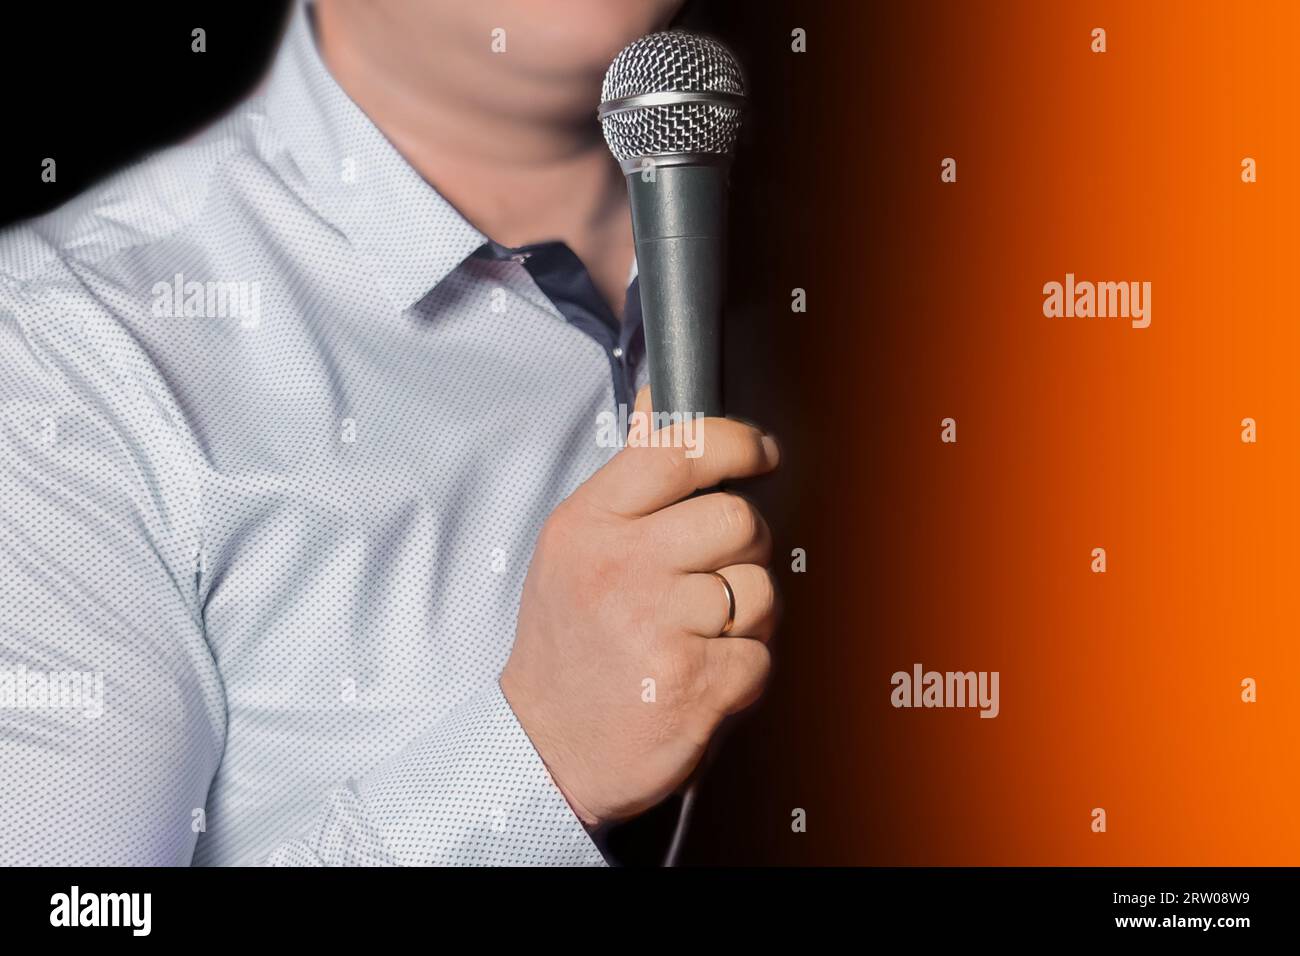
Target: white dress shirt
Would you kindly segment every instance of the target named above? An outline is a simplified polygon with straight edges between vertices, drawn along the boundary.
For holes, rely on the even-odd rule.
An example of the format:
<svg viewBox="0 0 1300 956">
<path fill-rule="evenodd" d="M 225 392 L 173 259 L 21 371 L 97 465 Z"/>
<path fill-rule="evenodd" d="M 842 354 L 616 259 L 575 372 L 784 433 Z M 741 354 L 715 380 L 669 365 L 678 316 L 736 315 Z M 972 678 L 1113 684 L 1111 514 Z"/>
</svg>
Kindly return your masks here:
<svg viewBox="0 0 1300 956">
<path fill-rule="evenodd" d="M 204 134 L 126 170 L 51 214 L 0 234 L 0 864 L 603 864 L 602 855 L 557 790 L 497 683 L 513 642 L 519 596 L 539 528 L 551 510 L 613 454 L 599 426 L 637 384 L 635 326 L 561 310 L 533 277 L 526 256 L 491 244 L 427 184 L 332 80 L 316 52 L 308 10 L 298 7 L 265 89 Z"/>
</svg>

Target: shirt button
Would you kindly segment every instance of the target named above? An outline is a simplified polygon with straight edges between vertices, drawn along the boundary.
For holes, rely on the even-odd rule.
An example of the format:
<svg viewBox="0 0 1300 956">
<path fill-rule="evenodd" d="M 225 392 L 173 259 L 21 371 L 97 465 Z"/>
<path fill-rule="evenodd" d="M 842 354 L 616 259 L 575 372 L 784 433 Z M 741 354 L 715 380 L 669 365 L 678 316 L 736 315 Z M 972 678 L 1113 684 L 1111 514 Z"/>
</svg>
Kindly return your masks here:
<svg viewBox="0 0 1300 956">
<path fill-rule="evenodd" d="M 612 351 L 613 357 L 617 359 L 621 359 L 624 353 L 622 347 L 615 347 Z"/>
</svg>

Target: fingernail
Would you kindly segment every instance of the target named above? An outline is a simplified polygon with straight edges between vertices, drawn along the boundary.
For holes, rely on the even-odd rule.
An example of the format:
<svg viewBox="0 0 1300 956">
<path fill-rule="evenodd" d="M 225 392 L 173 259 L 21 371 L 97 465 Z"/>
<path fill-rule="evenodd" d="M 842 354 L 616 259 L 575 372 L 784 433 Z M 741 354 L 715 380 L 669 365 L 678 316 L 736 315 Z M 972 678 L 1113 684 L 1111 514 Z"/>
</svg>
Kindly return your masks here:
<svg viewBox="0 0 1300 956">
<path fill-rule="evenodd" d="M 779 461 L 780 457 L 779 445 L 773 436 L 766 434 L 761 437 L 761 442 L 767 459 L 774 464 Z"/>
</svg>

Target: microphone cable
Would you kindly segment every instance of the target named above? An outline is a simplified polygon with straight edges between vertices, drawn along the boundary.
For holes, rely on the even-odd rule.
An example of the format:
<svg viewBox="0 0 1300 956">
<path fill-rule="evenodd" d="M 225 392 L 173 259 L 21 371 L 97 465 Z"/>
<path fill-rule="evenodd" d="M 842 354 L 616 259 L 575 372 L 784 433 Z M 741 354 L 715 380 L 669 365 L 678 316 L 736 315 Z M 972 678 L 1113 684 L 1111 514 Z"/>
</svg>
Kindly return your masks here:
<svg viewBox="0 0 1300 956">
<path fill-rule="evenodd" d="M 672 868 L 677 866 L 685 835 L 688 829 L 697 793 L 699 780 L 696 776 L 688 784 L 684 792 L 676 823 L 670 844 L 662 865 L 666 868 Z"/>
</svg>

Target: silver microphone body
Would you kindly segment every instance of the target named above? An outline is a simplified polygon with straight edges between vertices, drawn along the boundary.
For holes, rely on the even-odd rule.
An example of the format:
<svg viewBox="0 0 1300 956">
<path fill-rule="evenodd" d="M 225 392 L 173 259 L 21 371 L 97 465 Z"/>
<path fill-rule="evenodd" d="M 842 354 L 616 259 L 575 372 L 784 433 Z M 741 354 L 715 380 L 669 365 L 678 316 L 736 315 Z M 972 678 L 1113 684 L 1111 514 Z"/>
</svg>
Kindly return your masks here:
<svg viewBox="0 0 1300 956">
<path fill-rule="evenodd" d="M 607 141 L 627 179 L 638 268 L 638 279 L 654 412 L 674 416 L 722 416 L 722 313 L 725 259 L 726 193 L 730 162 L 743 105 L 744 81 L 734 57 L 718 42 L 679 30 L 647 35 L 622 50 L 606 74 L 598 115 Z"/>
</svg>

